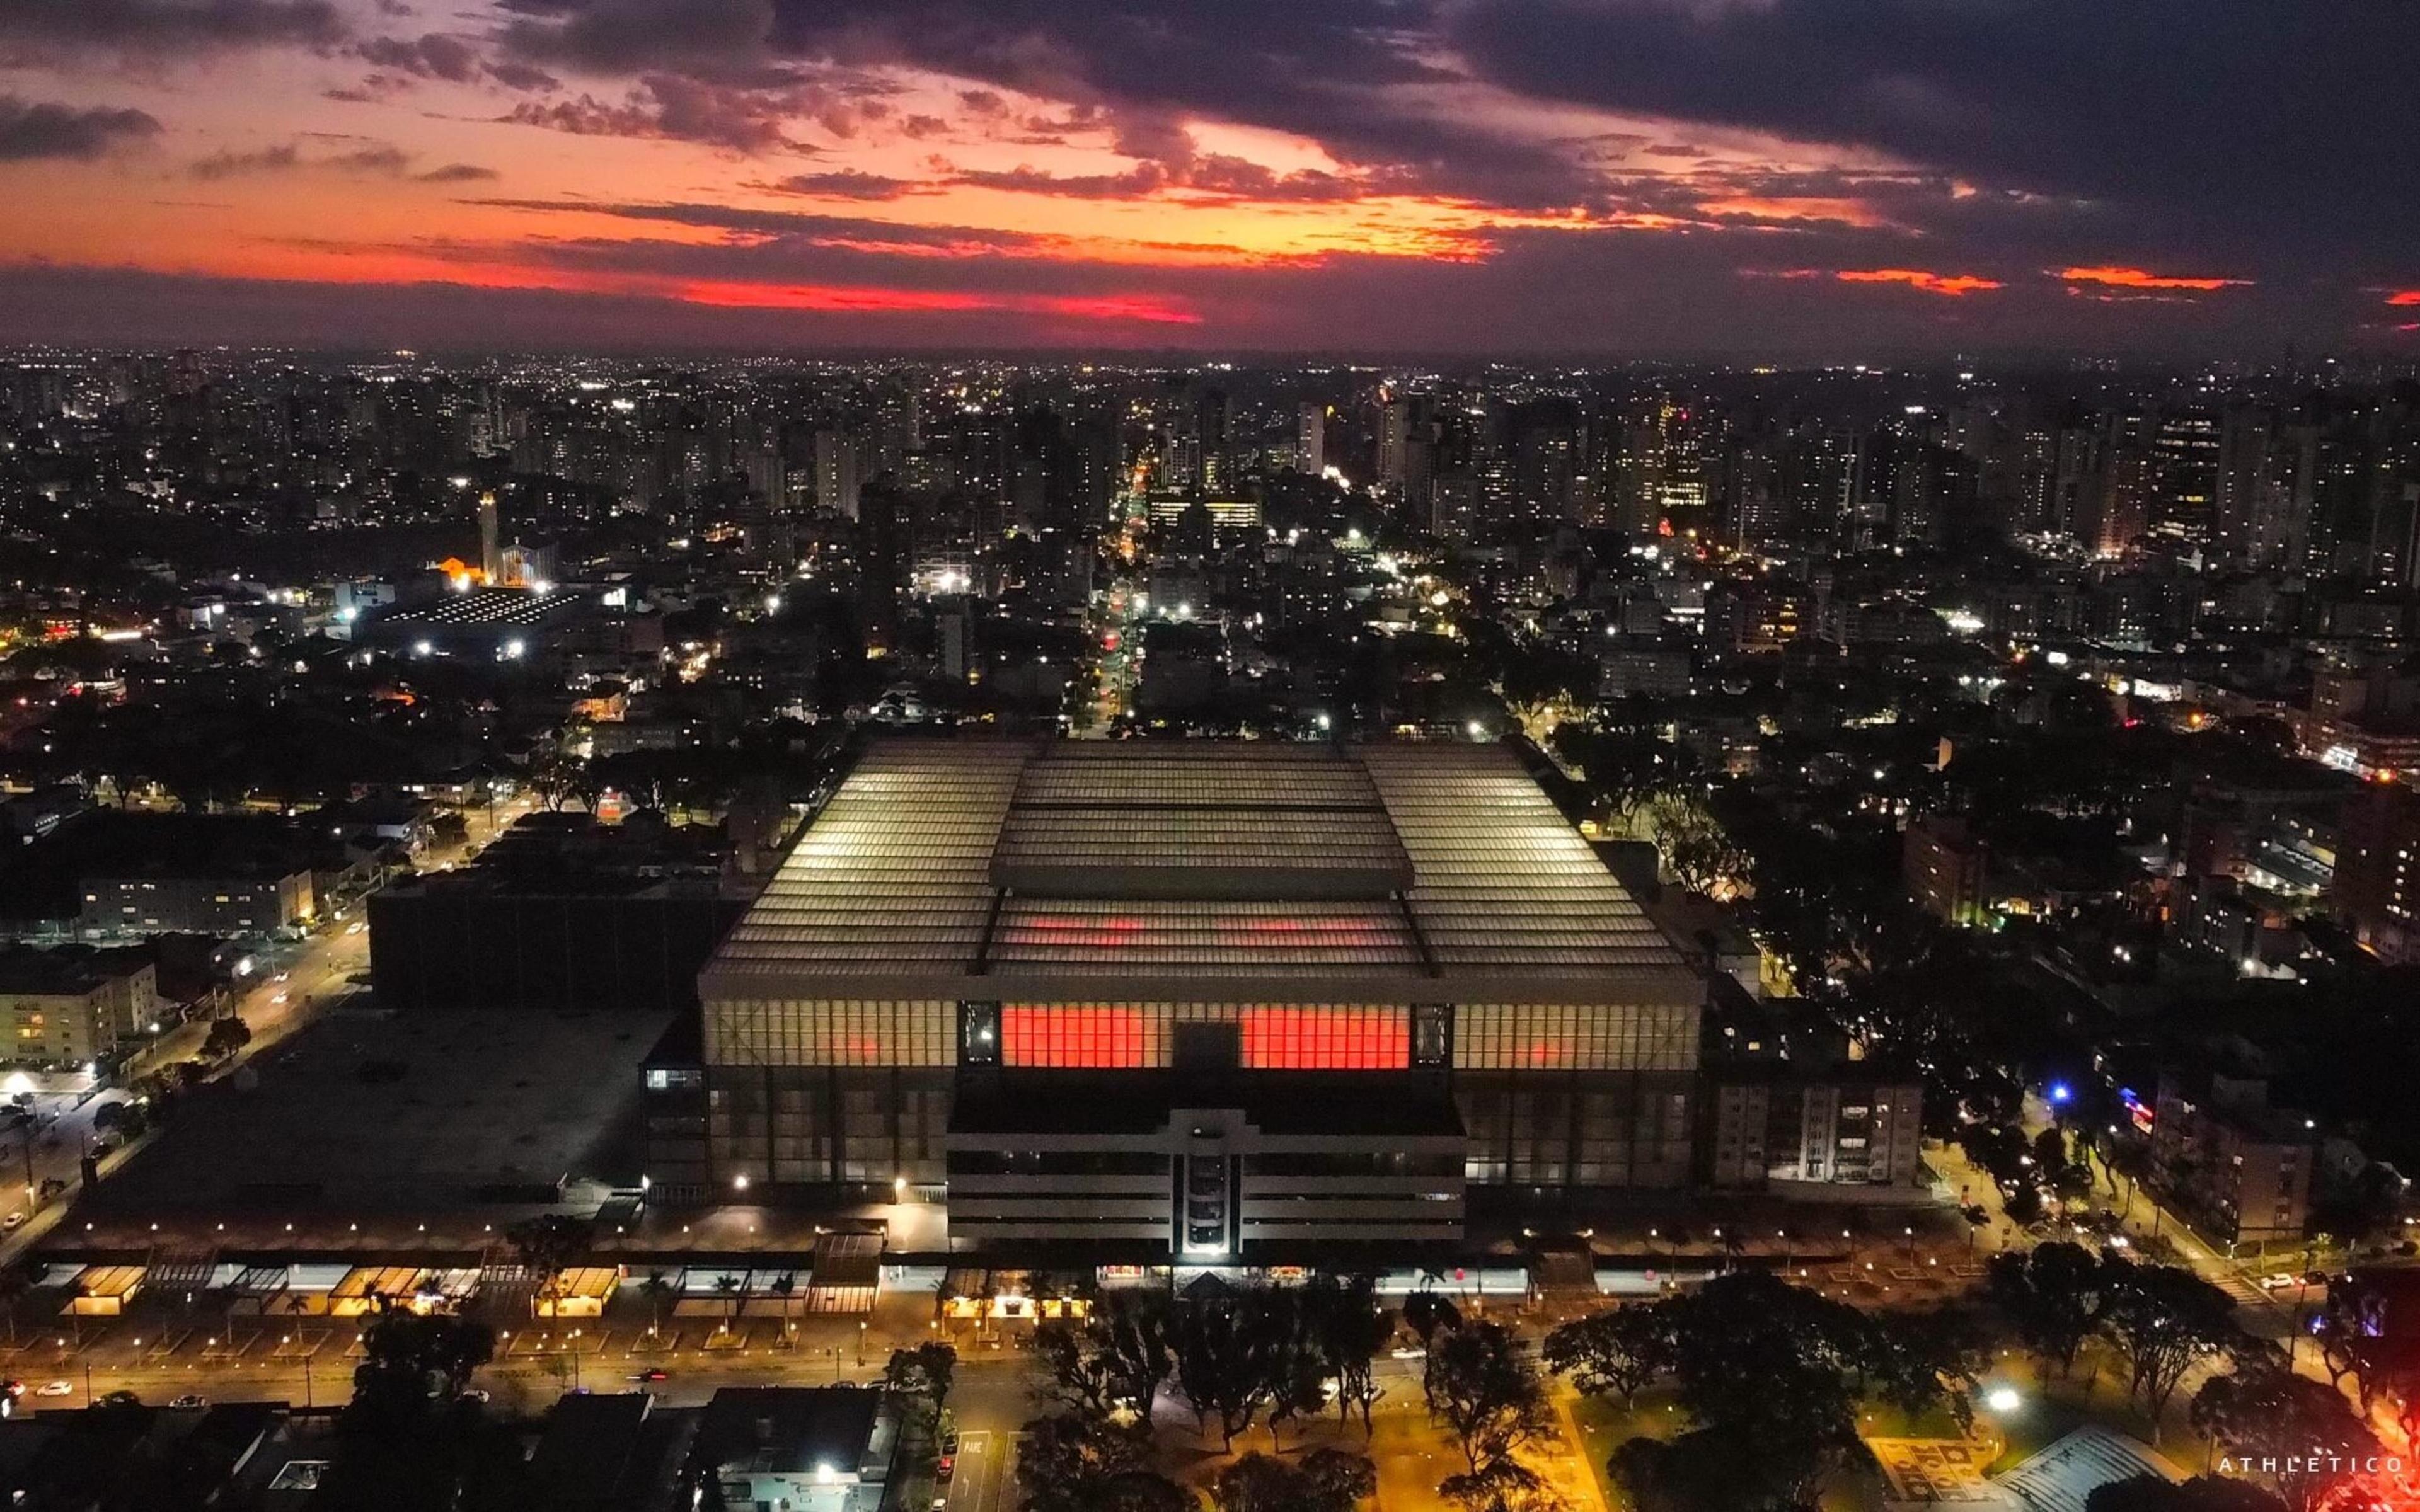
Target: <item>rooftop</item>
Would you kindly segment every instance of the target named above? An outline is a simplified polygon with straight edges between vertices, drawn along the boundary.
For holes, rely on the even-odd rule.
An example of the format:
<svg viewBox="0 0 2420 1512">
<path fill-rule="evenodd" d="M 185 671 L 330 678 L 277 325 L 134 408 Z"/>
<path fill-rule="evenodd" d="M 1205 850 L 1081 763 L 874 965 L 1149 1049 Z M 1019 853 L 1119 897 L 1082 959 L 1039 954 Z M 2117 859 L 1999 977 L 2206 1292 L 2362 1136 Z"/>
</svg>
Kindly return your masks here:
<svg viewBox="0 0 2420 1512">
<path fill-rule="evenodd" d="M 349 1009 L 327 1013 L 249 1065 L 254 1076 L 221 1078 L 185 1095 L 173 1124 L 86 1200 L 96 1217 L 194 1212 L 233 1218 L 247 1211 L 327 1211 L 368 1218 L 382 1211 L 424 1211 L 469 1202 L 542 1200 L 565 1177 L 636 1180 L 639 1067 L 669 1017 L 664 1012 L 470 1012 L 408 1015 Z"/>
<path fill-rule="evenodd" d="M 1256 742 L 1117 743 L 883 740 L 872 746 L 706 969 L 708 996 L 840 991 L 839 979 L 923 979 L 937 995 L 985 996 L 985 978 L 1011 979 L 1018 995 L 1105 992 L 1104 979 L 1126 978 L 1132 990 L 1202 978 L 1402 995 L 1459 981 L 1457 992 L 1696 997 L 1678 953 L 1502 747 L 1436 743 L 1336 748 Z"/>
<path fill-rule="evenodd" d="M 828 1466 L 843 1475 L 856 1476 L 873 1439 L 882 1394 L 871 1388 L 835 1386 L 813 1388 L 779 1387 L 724 1387 L 717 1390 L 706 1408 L 692 1455 L 692 1472 L 721 1468 L 797 1473 Z"/>
</svg>

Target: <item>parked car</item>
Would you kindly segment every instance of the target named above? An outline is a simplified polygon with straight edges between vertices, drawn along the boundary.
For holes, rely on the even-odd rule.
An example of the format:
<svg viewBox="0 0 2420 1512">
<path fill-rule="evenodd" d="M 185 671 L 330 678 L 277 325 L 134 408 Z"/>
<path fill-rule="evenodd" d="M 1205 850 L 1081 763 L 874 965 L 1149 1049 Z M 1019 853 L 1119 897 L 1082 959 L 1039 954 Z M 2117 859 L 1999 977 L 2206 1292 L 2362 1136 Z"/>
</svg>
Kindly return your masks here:
<svg viewBox="0 0 2420 1512">
<path fill-rule="evenodd" d="M 197 1411 L 208 1407 L 207 1398 L 197 1394 L 184 1394 L 173 1399 L 168 1405 L 172 1410 L 186 1411 Z"/>
<path fill-rule="evenodd" d="M 64 1380 L 54 1380 L 45 1383 L 35 1392 L 37 1396 L 42 1397 L 61 1397 L 72 1395 L 74 1388 L 70 1381 Z"/>
</svg>

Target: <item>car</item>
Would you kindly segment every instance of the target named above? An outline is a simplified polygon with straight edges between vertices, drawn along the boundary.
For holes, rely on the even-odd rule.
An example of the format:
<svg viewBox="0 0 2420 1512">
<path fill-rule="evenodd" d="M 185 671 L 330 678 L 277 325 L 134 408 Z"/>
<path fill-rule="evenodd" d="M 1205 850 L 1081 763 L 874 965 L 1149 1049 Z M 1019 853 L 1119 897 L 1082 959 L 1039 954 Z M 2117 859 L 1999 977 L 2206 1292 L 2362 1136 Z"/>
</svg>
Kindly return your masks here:
<svg viewBox="0 0 2420 1512">
<path fill-rule="evenodd" d="M 936 1494 L 932 1499 L 930 1504 L 930 1512 L 942 1512 L 950 1505 L 950 1499 L 947 1492 Z"/>
<path fill-rule="evenodd" d="M 0 1230 L 13 1231 L 26 1222 L 26 1215 L 22 1210 L 8 1214 L 5 1220 L 0 1220 Z"/>
<path fill-rule="evenodd" d="M 2273 1290 L 2294 1287 L 2299 1284 L 2298 1277 L 2290 1273 L 2279 1273 L 2259 1277 L 2257 1284 L 2262 1289 Z"/>
<path fill-rule="evenodd" d="M 627 1377 L 628 1381 L 635 1382 L 660 1382 L 668 1380 L 668 1372 L 660 1367 L 650 1367 Z"/>
<path fill-rule="evenodd" d="M 9 1379 L 0 1384 L 0 1391 L 5 1391 L 6 1396 L 12 1398 L 22 1396 L 26 1389 L 24 1382 L 19 1380 Z"/>
<path fill-rule="evenodd" d="M 1406 1346 L 1398 1348 L 1390 1351 L 1390 1357 L 1400 1361 L 1419 1360 L 1425 1358 L 1427 1351 L 1424 1348 L 1414 1346 Z"/>
<path fill-rule="evenodd" d="M 35 1395 L 41 1397 L 63 1397 L 72 1395 L 74 1388 L 70 1381 L 64 1380 L 54 1380 L 45 1383 L 36 1391 Z"/>
<path fill-rule="evenodd" d="M 172 1399 L 168 1405 L 172 1410 L 186 1411 L 197 1411 L 208 1407 L 207 1399 L 199 1394 L 185 1394 Z"/>
<path fill-rule="evenodd" d="M 271 1000 L 272 1004 L 281 1005 L 286 1004 L 288 1000 L 288 995 L 286 991 L 280 990 L 272 995 Z"/>
<path fill-rule="evenodd" d="M 141 1406 L 141 1399 L 137 1394 L 131 1390 L 119 1389 L 104 1393 L 99 1399 L 99 1405 L 112 1407 Z"/>
<path fill-rule="evenodd" d="M 938 1460 L 936 1468 L 936 1480 L 939 1483 L 946 1484 L 951 1480 L 954 1471 L 954 1456 L 943 1456 Z"/>
<path fill-rule="evenodd" d="M 490 1401 L 490 1394 L 486 1390 L 478 1388 L 465 1388 L 458 1397 L 458 1401 L 486 1404 Z"/>
<path fill-rule="evenodd" d="M 954 1458 L 959 1451 L 959 1435 L 954 1428 L 943 1433 L 939 1450 L 942 1457 Z"/>
</svg>

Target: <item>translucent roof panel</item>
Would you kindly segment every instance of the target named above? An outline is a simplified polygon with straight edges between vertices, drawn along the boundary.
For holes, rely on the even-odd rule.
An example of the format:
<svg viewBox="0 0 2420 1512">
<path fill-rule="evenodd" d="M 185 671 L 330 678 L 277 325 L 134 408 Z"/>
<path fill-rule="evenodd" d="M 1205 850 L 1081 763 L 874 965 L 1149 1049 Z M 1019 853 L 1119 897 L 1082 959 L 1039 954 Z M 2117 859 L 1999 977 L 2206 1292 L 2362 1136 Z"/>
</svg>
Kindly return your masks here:
<svg viewBox="0 0 2420 1512">
<path fill-rule="evenodd" d="M 1419 946 L 1399 905 L 1392 903 L 1094 902 L 1016 898 L 1004 902 L 988 954 L 993 974 L 1009 979 L 1040 975 L 1244 976 L 1259 978 L 1418 971 L 1420 964 Z"/>
<path fill-rule="evenodd" d="M 1678 954 L 1538 786 L 1501 747 L 1438 744 L 1359 747 L 1356 751 L 1381 795 L 1417 874 L 1407 903 L 1441 974 L 1515 971 L 1525 975 L 1588 975 L 1617 967 L 1677 965 Z"/>
<path fill-rule="evenodd" d="M 1549 800 L 1502 747 L 1434 743 L 1338 748 L 1244 742 L 999 744 L 991 741 L 876 741 L 797 844 L 708 967 L 721 995 L 814 995 L 819 990 L 881 996 L 865 979 L 918 979 L 918 995 L 990 995 L 977 980 L 1007 977 L 1046 995 L 1054 977 L 1088 993 L 1116 991 L 1104 980 L 1125 976 L 1161 990 L 1187 978 L 1237 981 L 1401 981 L 1450 997 L 1528 979 L 1686 996 L 1692 989 L 1676 953 Z"/>
<path fill-rule="evenodd" d="M 943 971 L 970 968 L 979 955 L 994 892 L 988 877 L 992 850 L 1031 748 L 1022 745 L 901 741 L 874 745 L 788 855 L 762 895 L 717 951 L 718 965 L 777 964 L 785 972 L 843 973 L 892 969 Z"/>
<path fill-rule="evenodd" d="M 993 882 L 1018 894 L 1083 899 L 1384 900 L 1394 896 L 1412 883 L 1409 862 L 1374 790 L 1357 763 L 1321 748 L 1202 743 L 1156 745 L 1068 743 L 1048 748 L 1026 767 L 993 861 Z"/>
</svg>

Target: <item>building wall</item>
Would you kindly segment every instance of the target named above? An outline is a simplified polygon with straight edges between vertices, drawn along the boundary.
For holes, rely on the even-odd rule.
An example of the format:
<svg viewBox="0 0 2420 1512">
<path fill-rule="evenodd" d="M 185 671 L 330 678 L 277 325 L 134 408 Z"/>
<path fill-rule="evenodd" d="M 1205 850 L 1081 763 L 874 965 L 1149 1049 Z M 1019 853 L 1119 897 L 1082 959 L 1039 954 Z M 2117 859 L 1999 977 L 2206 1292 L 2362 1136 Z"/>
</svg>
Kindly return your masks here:
<svg viewBox="0 0 2420 1512">
<path fill-rule="evenodd" d="M 1921 1087 L 1910 1083 L 1751 1081 L 1714 1086 L 1707 1089 L 1706 1138 L 1699 1167 L 1707 1183 L 1721 1188 L 1756 1189 L 1773 1181 L 1909 1186 L 1916 1181 L 1921 1144 Z"/>
<path fill-rule="evenodd" d="M 1407 1072 L 1426 1066 L 1452 1072 L 1452 1093 L 1470 1134 L 1464 1180 L 1483 1184 L 1679 1187 L 1689 1179 L 1699 1010 L 1693 1005 L 1104 1003 L 1005 1003 L 982 1005 L 998 1041 L 969 1058 L 1009 1068 L 1153 1069 L 1173 1064 L 1183 1025 L 1232 1025 L 1242 1069 Z M 745 1173 L 752 1184 L 939 1182 L 946 1178 L 938 1136 L 947 1128 L 953 1070 L 961 1062 L 961 1005 L 930 999 L 784 1000 L 714 998 L 704 1009 L 709 1184 L 720 1188 Z"/>
<path fill-rule="evenodd" d="M 1986 847 L 1968 834 L 1962 820 L 1937 818 L 1911 823 L 1904 835 L 1902 848 L 1903 883 L 1924 911 L 1951 923 L 1972 923 L 1978 919 L 1985 906 Z"/>
<path fill-rule="evenodd" d="M 949 1165 L 951 1242 L 957 1249 L 1010 1241 L 1125 1240 L 1149 1242 L 1193 1253 L 1227 1254 L 1263 1244 L 1315 1242 L 1449 1242 L 1460 1239 L 1465 1211 L 1462 1142 L 1453 1136 L 1268 1134 L 1230 1114 L 1183 1109 L 1166 1128 L 1148 1134 L 953 1135 Z M 1197 1219 L 1217 1237 L 1188 1242 L 1187 1225 Z"/>
<path fill-rule="evenodd" d="M 2300 1240 L 2307 1221 L 2309 1188 L 2318 1149 L 2314 1138 L 2282 1137 L 2263 1127 L 2273 1120 L 2264 1109 L 2241 1114 L 2205 1099 L 2190 1099 L 2176 1086 L 2164 1083 L 2158 1093 L 2152 1133 L 2154 1186 L 2200 1231 L 2222 1243 L 2264 1244 Z"/>
<path fill-rule="evenodd" d="M 104 992 L 98 987 L 81 994 L 12 995 L 6 1000 L 11 1060 L 27 1064 L 87 1061 L 115 1040 L 109 1028 Z"/>
<path fill-rule="evenodd" d="M 80 923 L 86 933 L 194 933 L 237 935 L 302 927 L 315 915 L 315 899 L 310 873 L 301 872 L 280 878 L 170 878 L 127 879 L 87 878 L 84 884 Z"/>
</svg>

